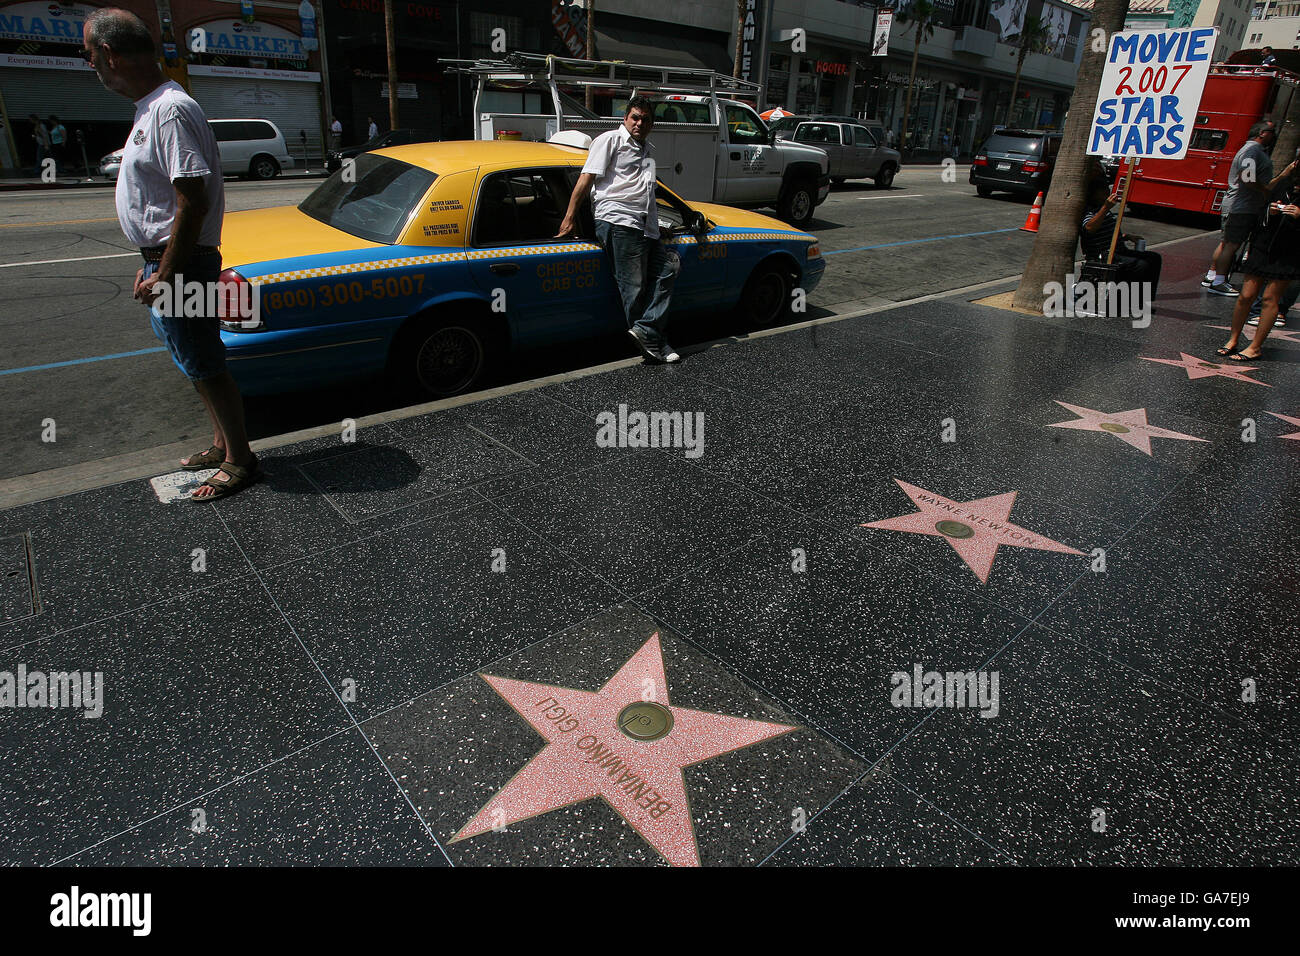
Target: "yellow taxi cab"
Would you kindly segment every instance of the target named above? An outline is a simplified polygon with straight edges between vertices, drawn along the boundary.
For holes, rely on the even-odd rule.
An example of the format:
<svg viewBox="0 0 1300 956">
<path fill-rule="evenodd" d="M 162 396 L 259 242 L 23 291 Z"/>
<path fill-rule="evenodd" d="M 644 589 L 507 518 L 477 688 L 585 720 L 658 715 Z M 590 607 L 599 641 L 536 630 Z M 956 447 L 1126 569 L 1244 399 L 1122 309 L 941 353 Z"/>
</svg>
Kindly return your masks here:
<svg viewBox="0 0 1300 956">
<path fill-rule="evenodd" d="M 221 244 L 229 306 L 222 328 L 230 368 L 243 391 L 252 394 L 312 387 L 371 376 L 394 376 L 437 398 L 479 386 L 492 366 L 516 350 L 624 332 L 626 323 L 607 256 L 596 243 L 589 203 L 578 236 L 555 240 L 587 150 L 553 143 L 459 141 L 408 145 L 363 154 L 328 178 L 299 205 L 231 213 L 226 216 Z M 690 314 L 736 308 L 755 328 L 771 325 L 789 313 L 795 287 L 811 293 L 826 267 L 816 238 L 763 215 L 717 205 L 687 203 L 659 183 L 657 193 L 661 237 L 682 259 L 671 303 L 678 322 Z"/>
</svg>

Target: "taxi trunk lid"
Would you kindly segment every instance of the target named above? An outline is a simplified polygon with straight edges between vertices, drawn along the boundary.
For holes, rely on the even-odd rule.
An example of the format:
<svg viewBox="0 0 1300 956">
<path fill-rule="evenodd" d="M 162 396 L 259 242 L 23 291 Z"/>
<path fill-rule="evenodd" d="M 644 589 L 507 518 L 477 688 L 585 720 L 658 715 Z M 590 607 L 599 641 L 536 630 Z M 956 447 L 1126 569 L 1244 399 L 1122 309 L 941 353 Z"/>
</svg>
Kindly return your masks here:
<svg viewBox="0 0 1300 956">
<path fill-rule="evenodd" d="M 313 219 L 292 206 L 228 213 L 224 216 L 221 249 L 223 268 L 232 268 L 270 261 L 311 257 L 316 255 L 373 248 L 388 248 L 379 243 L 359 238 Z"/>
</svg>

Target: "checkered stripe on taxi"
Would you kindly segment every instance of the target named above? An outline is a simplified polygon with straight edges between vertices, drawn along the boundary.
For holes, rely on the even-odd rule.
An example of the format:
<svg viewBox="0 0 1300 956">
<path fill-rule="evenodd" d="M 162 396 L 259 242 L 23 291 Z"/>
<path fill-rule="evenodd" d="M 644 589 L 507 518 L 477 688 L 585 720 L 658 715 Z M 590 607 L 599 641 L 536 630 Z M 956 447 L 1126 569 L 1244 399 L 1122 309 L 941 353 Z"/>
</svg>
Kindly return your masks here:
<svg viewBox="0 0 1300 956">
<path fill-rule="evenodd" d="M 464 250 L 436 254 L 326 266 L 272 273 L 248 279 L 254 285 L 267 285 L 313 278 L 322 278 L 353 273 L 463 260 L 479 260 L 510 257 L 548 255 L 559 253 L 601 251 L 598 244 L 582 242 L 565 244 Z M 813 238 L 804 234 L 767 232 L 723 235 L 710 238 L 709 242 L 733 242 L 757 240 L 800 240 L 812 242 Z M 695 236 L 678 236 L 669 241 L 668 245 L 694 244 L 700 242 Z"/>
<path fill-rule="evenodd" d="M 816 242 L 815 238 L 806 234 L 796 233 L 763 232 L 754 233 L 729 234 L 709 237 L 706 241 L 711 244 L 718 242 L 735 242 L 759 240 L 771 240 Z M 696 244 L 701 241 L 697 236 L 674 236 L 668 244 Z"/>
<path fill-rule="evenodd" d="M 248 280 L 251 284 L 260 285 L 273 284 L 311 278 L 320 278 L 352 273 L 462 260 L 466 257 L 463 251 L 454 252 L 326 266 L 266 274 L 258 277 L 253 277 Z"/>
<path fill-rule="evenodd" d="M 567 252 L 578 252 L 601 251 L 601 247 L 593 243 L 582 242 L 551 245 L 466 250 L 465 254 L 468 259 L 473 260 L 512 256 L 544 255 Z"/>
</svg>

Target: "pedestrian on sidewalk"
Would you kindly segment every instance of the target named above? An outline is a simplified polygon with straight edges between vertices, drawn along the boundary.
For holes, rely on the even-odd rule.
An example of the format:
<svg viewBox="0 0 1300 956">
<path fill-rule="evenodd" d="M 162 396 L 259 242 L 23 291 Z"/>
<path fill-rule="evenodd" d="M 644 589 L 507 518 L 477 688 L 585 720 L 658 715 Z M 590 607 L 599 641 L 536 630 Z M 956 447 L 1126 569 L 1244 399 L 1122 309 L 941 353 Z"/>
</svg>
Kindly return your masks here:
<svg viewBox="0 0 1300 956">
<path fill-rule="evenodd" d="M 49 133 L 51 154 L 56 162 L 56 170 L 62 170 L 65 159 L 65 149 L 67 138 L 67 131 L 56 115 L 50 114 L 49 119 Z"/>
<path fill-rule="evenodd" d="M 29 118 L 32 125 L 31 135 L 36 147 L 36 172 L 38 176 L 43 172 L 42 168 L 44 161 L 50 154 L 50 137 L 48 128 L 36 113 L 30 113 Z"/>
<path fill-rule="evenodd" d="M 623 302 L 629 332 L 646 358 L 655 363 L 674 363 L 681 358 L 664 336 L 672 290 L 681 265 L 678 255 L 660 242 L 655 188 L 656 164 L 649 139 L 654 123 L 653 103 L 638 93 L 626 103 L 624 124 L 593 139 L 556 239 L 575 233 L 579 210 L 590 191 L 595 219 L 596 240 L 612 260 L 615 280 Z"/>
<path fill-rule="evenodd" d="M 203 400 L 214 428 L 211 447 L 180 462 L 184 470 L 219 469 L 191 495 L 193 501 L 210 501 L 236 493 L 260 478 L 257 460 L 247 443 L 241 394 L 228 370 L 217 315 L 185 316 L 177 306 L 182 286 L 204 283 L 203 303 L 221 274 L 220 238 L 224 212 L 224 195 L 218 147 L 202 110 L 180 85 L 162 75 L 150 29 L 135 13 L 115 8 L 98 8 L 85 19 L 82 54 L 105 87 L 135 101 L 135 118 L 124 151 L 116 187 L 116 204 L 120 226 L 131 244 L 139 247 L 145 262 L 134 282 L 134 297 L 150 308 L 152 328 Z M 165 313 L 152 305 L 161 298 Z"/>
<path fill-rule="evenodd" d="M 1290 310 L 1300 298 L 1300 280 L 1289 282 L 1279 301 L 1277 315 L 1273 327 L 1282 328 L 1286 326 L 1286 317 Z M 1258 326 L 1262 314 L 1263 302 L 1263 296 L 1262 291 L 1252 304 L 1249 317 L 1246 324 L 1250 326 Z"/>
<path fill-rule="evenodd" d="M 1273 203 L 1269 208 L 1269 219 L 1252 242 L 1251 250 L 1243 266 L 1246 275 L 1241 294 L 1234 309 L 1229 339 L 1215 353 L 1236 362 L 1256 361 L 1262 357 L 1262 348 L 1279 312 L 1279 304 L 1289 284 L 1300 278 L 1300 206 L 1296 205 L 1293 198 Z M 1250 306 L 1262 289 L 1263 296 L 1262 310 L 1251 343 L 1242 349 L 1240 343 Z"/>
<path fill-rule="evenodd" d="M 371 141 L 377 138 L 379 134 L 379 129 L 373 116 L 368 116 L 367 142 Z"/>
<path fill-rule="evenodd" d="M 337 150 L 341 148 L 342 144 L 343 127 L 341 121 L 335 116 L 333 116 L 330 128 L 330 149 Z"/>
<path fill-rule="evenodd" d="M 1251 126 L 1248 140 L 1235 155 L 1230 166 L 1229 186 L 1221 207 L 1221 240 L 1216 248 L 1211 265 L 1201 284 L 1212 294 L 1228 297 L 1238 296 L 1238 291 L 1227 282 L 1237 250 L 1251 237 L 1268 206 L 1270 194 L 1282 179 L 1294 172 L 1296 164 L 1292 163 L 1277 177 L 1273 177 L 1273 165 L 1270 152 L 1277 139 L 1276 125 L 1265 119 Z"/>
</svg>

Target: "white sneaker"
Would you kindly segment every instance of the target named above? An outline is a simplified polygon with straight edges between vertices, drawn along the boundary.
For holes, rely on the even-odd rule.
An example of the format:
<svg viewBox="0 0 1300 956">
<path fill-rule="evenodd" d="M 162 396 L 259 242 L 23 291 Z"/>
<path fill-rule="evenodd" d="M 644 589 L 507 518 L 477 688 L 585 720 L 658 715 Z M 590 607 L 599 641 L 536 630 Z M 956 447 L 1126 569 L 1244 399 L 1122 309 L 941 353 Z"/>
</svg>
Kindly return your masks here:
<svg viewBox="0 0 1300 956">
<path fill-rule="evenodd" d="M 680 362 L 680 355 L 670 346 L 665 343 L 660 353 L 663 361 L 669 364 Z"/>
</svg>

